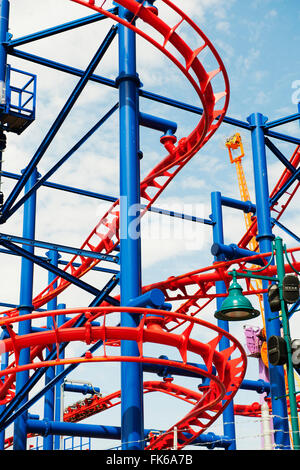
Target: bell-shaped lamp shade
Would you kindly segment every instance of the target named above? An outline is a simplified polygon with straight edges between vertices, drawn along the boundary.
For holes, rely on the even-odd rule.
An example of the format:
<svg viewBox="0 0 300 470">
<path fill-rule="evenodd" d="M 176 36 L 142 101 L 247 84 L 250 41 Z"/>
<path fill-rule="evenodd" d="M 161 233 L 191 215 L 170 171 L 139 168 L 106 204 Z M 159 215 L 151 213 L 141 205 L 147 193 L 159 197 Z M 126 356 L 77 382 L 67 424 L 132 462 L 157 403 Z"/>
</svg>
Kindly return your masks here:
<svg viewBox="0 0 300 470">
<path fill-rule="evenodd" d="M 254 309 L 250 301 L 243 295 L 242 291 L 242 287 L 238 283 L 236 279 L 236 274 L 237 273 L 233 272 L 233 280 L 228 290 L 229 294 L 228 295 L 223 302 L 221 308 L 215 312 L 214 316 L 220 320 L 233 321 L 240 321 L 247 320 L 258 317 L 260 314 L 259 310 Z"/>
</svg>

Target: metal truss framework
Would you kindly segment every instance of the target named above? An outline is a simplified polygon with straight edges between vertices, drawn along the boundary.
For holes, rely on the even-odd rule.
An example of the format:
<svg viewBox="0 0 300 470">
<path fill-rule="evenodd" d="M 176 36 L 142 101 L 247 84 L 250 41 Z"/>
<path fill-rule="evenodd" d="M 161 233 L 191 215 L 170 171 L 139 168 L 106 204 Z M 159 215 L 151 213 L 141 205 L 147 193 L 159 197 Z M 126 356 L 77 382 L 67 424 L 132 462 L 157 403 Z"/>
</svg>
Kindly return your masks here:
<svg viewBox="0 0 300 470">
<path fill-rule="evenodd" d="M 53 435 L 79 435 L 83 430 L 77 422 L 92 414 L 120 404 L 122 417 L 119 437 L 125 450 L 171 448 L 175 427 L 180 449 L 191 443 L 205 442 L 204 431 L 223 414 L 224 437 L 215 436 L 215 444 L 230 450 L 235 449 L 234 415 L 258 416 L 260 412 L 255 405 L 234 405 L 233 399 L 239 389 L 250 385 L 245 378 L 247 359 L 243 348 L 229 332 L 228 322 L 219 321 L 217 326 L 199 319 L 202 310 L 213 301 L 219 307 L 227 291 L 231 278 L 228 273 L 235 265 L 241 275 L 254 264 L 264 276 L 276 276 L 276 267 L 270 263 L 273 236 L 272 229 L 276 224 L 298 243 L 300 238 L 279 221 L 298 190 L 300 178 L 300 139 L 274 131 L 276 127 L 300 119 L 300 112 L 270 122 L 260 113 L 251 115 L 245 122 L 226 115 L 229 99 L 229 81 L 222 61 L 211 42 L 191 19 L 169 0 L 160 0 L 180 18 L 178 24 L 170 25 L 161 15 L 153 0 L 118 0 L 114 9 L 104 10 L 105 2 L 70 0 L 94 10 L 95 14 L 13 40 L 8 35 L 9 0 L 2 0 L 1 7 L 0 73 L 4 83 L 8 57 L 13 56 L 79 77 L 76 86 L 22 174 L 1 171 L 1 175 L 18 181 L 2 205 L 0 221 L 3 225 L 17 211 L 24 207 L 23 237 L 0 233 L 1 252 L 22 257 L 20 303 L 3 312 L 1 317 L 3 354 L 0 388 L 0 424 L 2 449 L 13 445 L 15 450 L 25 450 L 28 435 L 36 433 L 44 435 L 44 449 L 55 448 Z M 204 219 L 161 209 L 154 205 L 159 196 L 181 170 L 214 134 L 222 123 L 246 130 L 251 134 L 255 183 L 255 203 L 228 198 L 216 191 L 211 194 L 212 216 Z M 122 236 L 132 220 L 128 210 L 131 204 L 140 204 L 141 216 L 150 211 L 211 226 L 214 261 L 210 266 L 146 286 L 141 285 L 141 241 Z M 47 181 L 118 109 L 120 120 L 120 198 Z M 111 207 L 79 248 L 35 240 L 36 194 L 41 186 L 111 202 Z M 89 80 L 119 90 L 119 101 L 42 177 L 38 174 L 37 167 Z M 106 361 L 121 362 L 121 390 L 106 397 L 95 396 L 93 400 L 65 413 L 62 423 L 54 412 L 54 389 L 80 364 Z M 140 35 L 167 56 L 187 78 L 199 97 L 200 108 L 143 90 L 135 68 L 135 35 Z M 22 51 L 18 47 L 31 42 L 106 19 L 115 21 L 86 69 L 82 70 Z M 192 410 L 178 422 L 158 435 L 143 428 L 143 393 L 158 391 L 174 396 L 191 404 Z M 282 367 L 269 366 L 270 383 L 263 386 L 269 392 L 268 402 L 274 416 L 275 444 L 278 448 L 290 448 L 287 401 Z M 138 96 L 199 116 L 199 122 L 191 134 L 177 142 L 177 123 L 143 113 L 139 110 Z M 140 181 L 139 155 L 139 125 L 163 132 L 160 142 L 167 155 Z M 229 207 L 252 214 L 252 223 L 240 241 L 226 246 L 223 231 L 223 207 Z M 117 35 L 119 40 L 120 75 L 113 80 L 93 73 Z M 72 284 L 94 296 L 89 306 L 83 309 L 60 309 L 55 299 Z M 273 318 L 266 296 L 269 281 L 262 281 L 260 289 L 254 289 L 246 278 L 245 295 L 263 294 L 267 338 L 280 333 L 280 320 Z M 142 347 L 146 342 L 171 346 L 180 352 L 182 361 L 144 356 Z M 269 194 L 266 148 L 283 164 L 283 170 L 276 185 Z M 34 264 L 49 271 L 49 285 L 32 299 Z M 179 386 L 168 378 L 170 374 L 198 377 L 204 381 L 197 393 Z M 113 275 L 104 287 L 97 288 L 80 279 L 91 270 L 99 270 Z M 45 394 L 50 404 L 44 413 L 49 423 L 29 419 L 28 410 Z M 82 357 L 66 359 L 63 352 L 71 341 L 81 341 L 91 346 Z M 195 51 L 181 37 L 180 28 L 182 24 L 198 36 L 199 46 Z M 201 62 L 201 53 L 206 48 L 218 63 L 217 70 L 206 71 Z M 293 262 L 285 264 L 285 272 L 300 271 L 300 263 L 297 259 L 298 246 L 287 251 Z M 290 159 L 286 157 L 271 139 L 292 143 L 296 148 Z M 206 343 L 192 337 L 198 326 L 212 331 L 212 339 Z M 28 398 L 29 393 L 45 374 L 48 383 L 32 399 Z M 143 382 L 143 371 L 150 371 L 164 377 L 163 381 Z M 163 37 L 163 43 L 159 43 L 143 31 L 143 22 Z M 120 313 L 120 322 L 113 327 L 107 319 L 111 313 Z M 189 351 L 199 355 L 200 364 L 189 364 L 187 356 Z M 222 78 L 223 91 L 214 92 L 214 77 Z M 14 422 L 14 437 L 5 439 L 4 430 Z M 119 265 L 119 270 L 96 266 L 103 261 Z M 49 250 L 48 257 L 34 255 L 34 247 Z M 31 322 L 45 318 L 46 327 L 38 330 Z M 116 438 L 115 432 L 107 427 L 100 437 Z M 59 260 L 59 253 L 73 254 L 71 261 Z M 257 250 L 251 251 L 248 245 L 255 236 L 257 241 Z M 170 52 L 168 45 L 174 46 L 181 61 Z M 10 121 L 6 121 L 2 131 L 9 132 Z M 92 425 L 89 435 L 99 437 Z M 116 354 L 107 353 L 109 347 L 115 348 Z M 119 284 L 121 294 L 112 293 Z M 262 389 L 260 382 L 250 388 Z M 173 310 L 173 301 L 181 304 Z M 298 309 L 295 303 L 289 314 Z M 128 107 L 128 100 L 136 104 Z M 49 310 L 41 309 L 48 303 Z M 135 408 L 134 420 L 130 413 Z M 270 384 L 276 386 L 275 394 Z"/>
</svg>

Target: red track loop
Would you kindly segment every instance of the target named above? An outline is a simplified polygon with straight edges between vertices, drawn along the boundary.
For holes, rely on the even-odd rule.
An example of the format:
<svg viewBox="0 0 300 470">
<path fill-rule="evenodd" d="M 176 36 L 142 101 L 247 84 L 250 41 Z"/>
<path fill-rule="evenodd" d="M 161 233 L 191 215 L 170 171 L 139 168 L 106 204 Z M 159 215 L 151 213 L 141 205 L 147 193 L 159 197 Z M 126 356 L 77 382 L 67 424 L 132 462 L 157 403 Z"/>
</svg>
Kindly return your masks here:
<svg viewBox="0 0 300 470">
<path fill-rule="evenodd" d="M 176 175 L 210 138 L 221 124 L 227 110 L 229 99 L 229 81 L 223 64 L 218 54 L 213 46 L 196 24 L 168 0 L 162 0 L 171 11 L 179 16 L 180 20 L 177 25 L 169 25 L 158 15 L 134 0 L 121 0 L 117 2 L 129 10 L 162 35 L 164 44 L 159 43 L 140 29 L 97 5 L 93 2 L 77 0 L 70 0 L 97 11 L 124 25 L 133 30 L 157 48 L 171 60 L 191 83 L 199 97 L 203 110 L 203 114 L 196 128 L 186 137 L 181 139 L 176 146 L 165 143 L 168 154 L 146 177 L 141 184 L 141 195 L 145 202 L 146 212 Z M 81 248 L 96 252 L 110 253 L 119 243 L 119 201 L 116 201 L 100 221 L 85 241 Z M 32 302 L 36 310 L 61 292 L 71 284 L 58 276 L 53 282 L 42 291 Z M 77 277 L 81 277 L 100 261 L 75 255 L 64 270 Z M 201 45 L 195 50 L 189 46 L 179 35 L 179 27 L 182 23 L 191 30 L 191 36 L 196 35 Z M 199 60 L 203 49 L 210 52 L 217 64 L 216 69 L 206 72 Z M 213 91 L 213 83 L 216 76 L 221 77 L 224 88 L 220 91 Z M 167 49 L 170 43 L 175 48 L 180 57 L 181 61 Z M 15 309 L 4 313 L 8 315 L 15 315 L 19 312 Z M 78 268 L 73 265 L 77 262 L 81 263 Z M 223 98 L 224 103 L 219 105 Z M 53 288 L 56 282 L 58 287 Z"/>
<path fill-rule="evenodd" d="M 182 362 L 151 358 L 151 363 L 182 368 L 199 374 L 199 369 L 188 365 L 188 355 L 197 354 L 208 370 L 200 373 L 210 379 L 210 386 L 202 393 L 179 390 L 174 384 L 160 385 L 161 391 L 188 400 L 193 406 L 191 411 L 164 434 L 152 440 L 149 449 L 170 448 L 174 427 L 177 426 L 181 449 L 211 425 L 233 398 L 243 379 L 246 368 L 246 355 L 236 339 L 218 327 L 194 317 L 217 296 L 211 292 L 217 280 L 223 280 L 228 284 L 231 278 L 227 271 L 236 263 L 241 271 L 253 261 L 249 259 L 220 263 L 143 288 L 144 292 L 158 286 L 164 293 L 167 301 L 183 301 L 176 313 L 154 310 L 107 307 L 65 310 L 30 314 L 19 317 L 17 308 L 2 313 L 3 317 L 0 321 L 0 325 L 5 325 L 11 337 L 1 342 L 1 352 L 10 352 L 9 368 L 1 372 L 0 394 L 1 404 L 9 402 L 14 394 L 14 384 L 16 373 L 26 369 L 30 370 L 59 364 L 113 361 L 137 361 L 144 363 L 150 360 L 143 355 L 143 345 L 148 342 L 172 347 L 180 355 Z M 167 154 L 141 182 L 141 198 L 146 207 L 143 214 L 147 211 L 177 174 L 213 135 L 221 124 L 228 108 L 229 96 L 229 82 L 224 66 L 213 45 L 193 21 L 169 0 L 161 0 L 165 7 L 158 10 L 147 7 L 135 0 L 116 0 L 118 4 L 130 10 L 140 26 L 122 19 L 103 8 L 105 2 L 92 0 L 71 0 L 105 15 L 133 30 L 159 50 L 175 65 L 193 87 L 203 109 L 203 113 L 195 129 L 177 143 L 174 138 L 161 140 Z M 119 243 L 119 201 L 116 201 L 102 218 L 84 242 L 81 248 L 96 253 L 110 254 Z M 60 342 L 81 341 L 88 344 L 99 340 L 103 340 L 103 355 L 82 357 L 44 361 L 43 353 L 52 343 L 58 349 Z M 53 316 L 54 329 L 19 337 L 11 327 L 15 323 L 28 319 L 32 320 L 44 318 Z M 33 299 L 33 305 L 35 310 L 48 302 L 66 289 L 71 284 L 62 278 L 58 277 Z M 106 315 L 123 311 L 141 313 L 142 319 L 138 328 L 111 327 L 106 321 Z M 96 259 L 75 255 L 64 269 L 79 279 L 100 261 Z M 118 346 L 122 340 L 138 341 L 140 357 L 125 357 L 107 354 L 112 345 Z M 212 70 L 206 70 L 201 62 L 201 51 L 209 52 L 216 65 Z M 20 350 L 29 347 L 31 353 L 30 364 L 20 366 L 18 362 Z M 55 317 L 62 313 L 75 316 L 60 328 L 56 328 Z M 196 328 L 201 329 L 196 338 L 202 337 L 201 328 L 212 337 L 206 344 L 192 337 Z M 197 38 L 198 48 L 191 47 L 179 34 L 182 26 L 185 30 L 184 38 Z M 75 321 L 81 313 L 86 313 L 87 321 L 83 327 L 72 328 Z M 230 347 L 219 353 L 217 349 L 223 336 L 229 339 Z M 148 314 L 161 315 L 164 320 L 162 325 L 149 322 Z M 253 237 L 256 233 L 255 224 L 241 242 L 240 246 L 246 246 L 249 236 Z M 161 43 L 143 30 L 143 25 L 161 37 Z M 288 176 L 285 170 L 274 191 L 278 191 Z M 100 327 L 91 327 L 91 320 L 98 317 L 103 322 Z M 297 151 L 291 163 L 297 167 L 300 157 Z M 173 24 L 169 24 L 169 18 L 175 15 L 179 19 Z M 270 274 L 273 268 L 269 266 L 264 274 Z M 188 292 L 189 287 L 195 287 L 193 294 Z M 111 397 L 111 402 L 107 399 L 106 404 L 114 405 Z M 192 438 L 187 438 L 185 432 L 189 432 Z M 113 397 L 118 400 L 118 391 Z M 175 333 L 180 327 L 183 331 Z"/>
</svg>

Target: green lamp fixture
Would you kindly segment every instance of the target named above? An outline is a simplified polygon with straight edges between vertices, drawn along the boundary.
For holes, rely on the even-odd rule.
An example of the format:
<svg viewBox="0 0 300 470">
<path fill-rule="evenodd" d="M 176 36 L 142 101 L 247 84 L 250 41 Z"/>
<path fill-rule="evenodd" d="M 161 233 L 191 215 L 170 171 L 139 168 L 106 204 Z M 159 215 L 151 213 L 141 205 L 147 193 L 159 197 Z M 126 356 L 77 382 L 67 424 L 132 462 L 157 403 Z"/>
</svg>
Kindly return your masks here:
<svg viewBox="0 0 300 470">
<path fill-rule="evenodd" d="M 242 291 L 242 287 L 238 284 L 236 271 L 232 272 L 233 279 L 231 284 L 228 290 L 229 294 L 225 299 L 222 304 L 220 309 L 216 311 L 214 315 L 217 319 L 221 320 L 232 321 L 240 321 L 247 320 L 258 317 L 260 314 L 259 310 L 254 309 L 250 301 L 243 295 Z"/>
</svg>

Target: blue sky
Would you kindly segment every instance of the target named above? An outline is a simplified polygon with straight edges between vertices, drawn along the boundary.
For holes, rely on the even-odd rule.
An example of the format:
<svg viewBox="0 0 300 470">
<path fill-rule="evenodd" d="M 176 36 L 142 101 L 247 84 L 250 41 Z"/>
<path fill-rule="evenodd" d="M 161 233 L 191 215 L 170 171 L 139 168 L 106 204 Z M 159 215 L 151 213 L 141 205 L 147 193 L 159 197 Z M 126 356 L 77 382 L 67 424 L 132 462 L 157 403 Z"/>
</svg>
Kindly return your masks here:
<svg viewBox="0 0 300 470">
<path fill-rule="evenodd" d="M 300 12 L 297 0 L 248 1 L 244 0 L 176 0 L 176 4 L 190 14 L 216 47 L 225 64 L 230 80 L 231 96 L 228 115 L 244 120 L 253 112 L 261 112 L 271 120 L 298 111 L 293 99 L 297 90 L 292 87 L 300 81 L 299 52 L 299 28 Z M 143 238 L 143 280 L 145 284 L 165 279 L 170 276 L 185 273 L 211 264 L 211 228 L 200 225 L 151 215 L 143 223 L 145 227 Z M 210 211 L 210 192 L 216 190 L 229 197 L 240 197 L 235 170 L 229 162 L 224 140 L 240 129 L 223 124 L 214 137 L 176 178 L 157 202 L 156 206 L 191 213 L 208 218 Z M 10 57 L 11 64 L 38 75 L 37 120 L 20 136 L 9 135 L 3 169 L 17 173 L 25 167 L 77 82 L 76 78 Z M 36 238 L 79 247 L 110 205 L 78 196 L 42 189 L 39 194 Z M 116 115 L 50 180 L 118 196 L 118 120 Z M 116 91 L 90 83 L 39 166 L 40 173 L 44 174 L 118 99 Z M 80 68 L 85 67 L 108 30 L 108 21 L 24 46 L 23 50 Z M 64 0 L 41 1 L 29 0 L 11 0 L 11 15 L 10 30 L 14 38 L 80 17 L 90 14 L 89 10 Z M 138 70 L 144 89 L 199 106 L 189 85 L 166 59 L 138 39 Z M 185 406 L 171 404 L 160 397 L 149 403 L 146 413 L 147 427 L 163 428 L 173 423 L 174 416 L 185 410 Z M 142 99 L 140 103 L 142 111 L 169 118 L 178 122 L 179 135 L 187 135 L 196 123 L 195 116 Z M 1 264 L 6 276 L 0 288 L 0 295 L 4 302 L 18 303 L 19 261 L 1 254 Z M 164 155 L 157 132 L 142 129 L 141 142 L 143 153 L 142 171 L 145 175 Z M 104 394 L 118 389 L 118 376 L 110 365 L 95 374 L 88 367 L 73 376 L 78 380 L 97 381 L 93 385 L 102 387 Z M 243 215 L 227 209 L 224 214 L 226 243 L 237 243 L 245 230 Z M 241 130 L 245 151 L 244 167 L 251 196 L 254 201 L 250 133 Z M 117 75 L 117 50 L 115 41 L 97 72 L 114 80 Z M 62 294 L 59 300 L 69 306 L 88 305 L 90 296 L 73 288 Z M 299 235 L 298 215 L 299 195 L 282 221 Z M 14 215 L 2 229 L 6 233 L 22 234 L 22 212 Z M 283 167 L 273 156 L 268 154 L 270 188 L 276 182 Z M 47 285 L 47 275 L 37 268 L 35 279 L 35 294 Z M 118 424 L 119 412 L 115 410 L 108 414 L 101 415 L 101 423 Z M 260 438 L 245 441 L 241 436 L 239 448 L 260 448 Z M 277 130 L 299 137 L 299 124 L 295 122 Z M 257 378 L 258 368 L 256 359 L 249 359 L 248 378 Z M 259 395 L 242 392 L 239 403 L 259 401 Z M 107 278 L 89 273 L 85 280 L 102 286 Z M 289 159 L 294 148 L 289 144 L 277 144 Z M 244 345 L 244 335 L 242 326 L 235 326 L 234 332 Z M 14 183 L 6 179 L 3 190 L 6 196 Z M 252 424 L 252 435 L 260 435 L 259 423 Z M 299 332 L 299 321 L 293 319 L 292 334 Z M 204 313 L 204 318 L 214 322 L 211 309 Z M 97 447 L 110 448 L 112 443 L 96 442 Z M 293 240 L 286 238 L 285 242 L 290 246 L 295 246 Z M 65 400 L 76 401 L 78 397 L 71 396 Z M 222 434 L 221 425 L 213 431 Z M 98 416 L 87 422 L 99 422 Z M 149 227 L 153 229 L 149 238 Z M 249 420 L 244 422 L 249 427 Z"/>
</svg>

